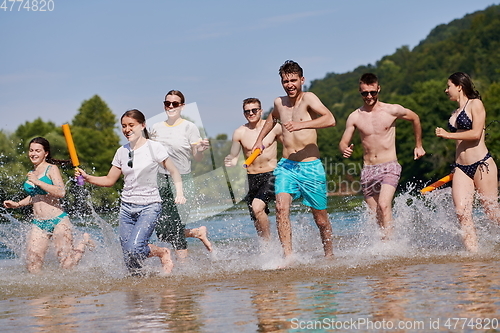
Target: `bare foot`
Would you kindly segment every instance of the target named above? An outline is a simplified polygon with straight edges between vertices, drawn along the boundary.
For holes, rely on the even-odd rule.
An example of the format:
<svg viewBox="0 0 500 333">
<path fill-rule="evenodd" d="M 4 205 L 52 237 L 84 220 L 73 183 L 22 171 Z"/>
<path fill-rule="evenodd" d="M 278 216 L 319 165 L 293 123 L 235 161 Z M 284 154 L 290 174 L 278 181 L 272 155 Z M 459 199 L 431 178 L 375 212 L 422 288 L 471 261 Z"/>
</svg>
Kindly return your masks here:
<svg viewBox="0 0 500 333">
<path fill-rule="evenodd" d="M 165 248 L 159 248 L 161 249 L 163 253 L 159 255 L 160 260 L 165 274 L 167 274 L 167 275 L 171 273 L 174 265 L 173 266 L 173 261 L 172 261 L 169 249 Z"/>
<path fill-rule="evenodd" d="M 288 268 L 293 265 L 294 261 L 295 261 L 292 255 L 287 255 L 289 256 L 285 256 L 284 261 L 282 264 L 277 267 L 277 269 L 284 269 Z"/>
<path fill-rule="evenodd" d="M 194 234 L 196 238 L 200 239 L 210 253 L 213 250 L 212 245 L 207 236 L 207 230 L 205 226 L 202 226 L 193 230 L 197 230 L 196 231 Z"/>
<path fill-rule="evenodd" d="M 88 233 L 84 233 L 83 236 L 83 242 L 81 243 L 85 244 L 90 251 L 94 250 L 96 246 L 95 243 Z"/>
</svg>

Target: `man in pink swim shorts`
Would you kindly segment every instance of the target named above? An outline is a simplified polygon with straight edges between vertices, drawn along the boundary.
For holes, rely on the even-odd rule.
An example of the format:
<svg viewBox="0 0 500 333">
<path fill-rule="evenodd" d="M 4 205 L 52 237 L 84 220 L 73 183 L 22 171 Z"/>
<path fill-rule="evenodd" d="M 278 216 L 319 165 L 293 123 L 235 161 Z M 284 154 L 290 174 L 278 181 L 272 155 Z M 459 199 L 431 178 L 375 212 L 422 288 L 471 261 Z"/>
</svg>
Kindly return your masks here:
<svg viewBox="0 0 500 333">
<path fill-rule="evenodd" d="M 372 197 L 380 193 L 383 184 L 386 184 L 396 188 L 398 184 L 401 173 L 402 168 L 400 164 L 396 160 L 392 161 L 375 165 L 365 165 L 361 173 L 361 183 L 365 199 Z"/>
<path fill-rule="evenodd" d="M 371 73 L 366 73 L 361 76 L 359 83 L 359 90 L 364 102 L 362 106 L 350 114 L 346 123 L 346 127 L 339 145 L 340 150 L 345 158 L 351 157 L 354 145 L 350 143 L 355 130 L 359 131 L 361 138 L 364 165 L 361 175 L 361 181 L 365 200 L 369 208 L 376 216 L 376 220 L 383 233 L 383 239 L 389 238 L 392 230 L 392 202 L 401 172 L 401 167 L 397 161 L 396 147 L 395 143 L 396 133 L 395 120 L 402 119 L 412 122 L 415 137 L 414 160 L 418 159 L 426 154 L 422 146 L 420 120 L 417 114 L 401 105 L 384 103 L 378 100 L 380 88 L 377 76 Z"/>
</svg>

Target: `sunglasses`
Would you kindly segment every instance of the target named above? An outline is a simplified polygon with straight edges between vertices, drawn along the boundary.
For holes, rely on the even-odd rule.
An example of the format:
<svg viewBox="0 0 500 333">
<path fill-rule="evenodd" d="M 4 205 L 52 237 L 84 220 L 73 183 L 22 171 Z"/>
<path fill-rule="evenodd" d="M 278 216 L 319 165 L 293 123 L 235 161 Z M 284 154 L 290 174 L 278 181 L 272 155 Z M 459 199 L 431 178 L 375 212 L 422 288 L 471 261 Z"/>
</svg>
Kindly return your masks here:
<svg viewBox="0 0 500 333">
<path fill-rule="evenodd" d="M 244 110 L 244 114 L 247 115 L 251 114 L 250 113 L 254 114 L 258 114 L 256 113 L 261 109 L 259 108 L 254 108 L 252 109 Z"/>
<path fill-rule="evenodd" d="M 172 102 L 168 101 L 163 101 L 164 106 L 166 107 L 170 107 L 171 105 L 175 108 L 179 107 L 182 103 L 181 103 L 177 101 Z"/>
<path fill-rule="evenodd" d="M 364 91 L 359 93 L 364 97 L 366 97 L 370 94 L 373 97 L 377 95 L 378 93 L 378 91 Z"/>
<path fill-rule="evenodd" d="M 133 150 L 129 150 L 128 156 L 129 154 L 129 159 L 130 159 L 127 164 L 129 166 L 127 167 L 133 168 L 133 164 L 134 152 Z"/>
</svg>

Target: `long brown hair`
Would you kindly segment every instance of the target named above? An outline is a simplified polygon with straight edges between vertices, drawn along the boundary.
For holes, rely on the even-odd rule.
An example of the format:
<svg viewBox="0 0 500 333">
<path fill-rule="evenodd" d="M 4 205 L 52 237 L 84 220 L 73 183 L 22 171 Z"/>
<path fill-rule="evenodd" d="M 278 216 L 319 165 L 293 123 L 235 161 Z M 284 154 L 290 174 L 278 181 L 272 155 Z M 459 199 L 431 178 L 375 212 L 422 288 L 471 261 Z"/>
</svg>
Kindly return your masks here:
<svg viewBox="0 0 500 333">
<path fill-rule="evenodd" d="M 474 85 L 469 75 L 463 72 L 457 72 L 451 75 L 450 75 L 448 79 L 456 86 L 461 86 L 463 90 L 465 95 L 470 99 L 481 99 L 481 97 L 478 91 L 476 90 Z"/>
</svg>

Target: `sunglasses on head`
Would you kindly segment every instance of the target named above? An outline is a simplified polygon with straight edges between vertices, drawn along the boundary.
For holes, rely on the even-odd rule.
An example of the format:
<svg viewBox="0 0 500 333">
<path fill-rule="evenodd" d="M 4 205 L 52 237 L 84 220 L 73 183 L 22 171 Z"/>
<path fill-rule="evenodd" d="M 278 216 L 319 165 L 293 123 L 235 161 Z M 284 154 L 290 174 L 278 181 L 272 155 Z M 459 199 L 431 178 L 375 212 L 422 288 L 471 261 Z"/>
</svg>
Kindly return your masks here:
<svg viewBox="0 0 500 333">
<path fill-rule="evenodd" d="M 255 108 L 251 109 L 247 109 L 243 111 L 245 115 L 249 115 L 250 113 L 255 114 L 257 114 L 260 109 L 261 108 Z"/>
<path fill-rule="evenodd" d="M 378 93 L 378 91 L 364 91 L 359 93 L 364 97 L 367 97 L 369 93 L 372 97 L 373 97 L 377 95 Z"/>
<path fill-rule="evenodd" d="M 181 103 L 177 101 L 172 102 L 168 101 L 163 101 L 165 107 L 170 107 L 171 105 L 175 108 L 179 107 L 182 103 Z"/>
<path fill-rule="evenodd" d="M 128 156 L 129 154 L 129 159 L 130 159 L 127 164 L 130 168 L 133 168 L 133 164 L 134 152 L 133 150 L 129 150 Z"/>
</svg>

